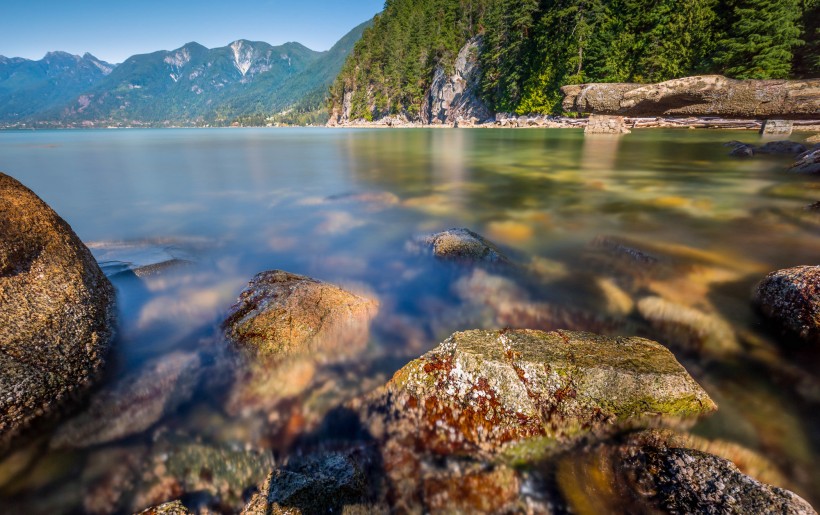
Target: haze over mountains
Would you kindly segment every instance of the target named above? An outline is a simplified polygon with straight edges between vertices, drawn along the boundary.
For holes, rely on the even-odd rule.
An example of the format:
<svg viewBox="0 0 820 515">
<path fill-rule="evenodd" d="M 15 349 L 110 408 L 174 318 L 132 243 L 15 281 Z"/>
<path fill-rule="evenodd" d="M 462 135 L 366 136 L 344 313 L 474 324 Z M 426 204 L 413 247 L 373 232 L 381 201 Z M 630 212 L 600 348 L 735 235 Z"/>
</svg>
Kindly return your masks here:
<svg viewBox="0 0 820 515">
<path fill-rule="evenodd" d="M 321 106 L 327 91 L 354 45 L 370 22 L 366 22 L 353 29 L 326 52 L 317 52 L 293 41 L 275 47 L 264 42 L 238 40 L 226 46 L 209 49 L 193 41 L 175 50 L 134 55 L 117 66 L 100 60 L 88 53 L 81 57 L 61 52 L 51 52 L 38 61 L 0 56 L 0 126 L 54 126 L 225 125 L 240 117 L 257 116 L 265 117 L 291 109 L 313 110 Z"/>
</svg>

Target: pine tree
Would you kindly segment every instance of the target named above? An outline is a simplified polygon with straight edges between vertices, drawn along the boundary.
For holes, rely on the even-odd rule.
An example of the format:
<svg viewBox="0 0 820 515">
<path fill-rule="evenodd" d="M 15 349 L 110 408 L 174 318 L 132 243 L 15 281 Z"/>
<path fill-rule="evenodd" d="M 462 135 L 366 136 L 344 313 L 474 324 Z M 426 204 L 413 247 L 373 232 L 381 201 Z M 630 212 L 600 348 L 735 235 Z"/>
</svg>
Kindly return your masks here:
<svg viewBox="0 0 820 515">
<path fill-rule="evenodd" d="M 794 49 L 801 44 L 800 16 L 801 12 L 798 0 L 741 0 L 735 7 L 732 14 L 732 22 L 728 36 L 719 43 L 720 49 L 714 61 L 723 68 L 725 75 L 741 79 L 761 79 L 786 78 L 790 76 Z"/>
</svg>

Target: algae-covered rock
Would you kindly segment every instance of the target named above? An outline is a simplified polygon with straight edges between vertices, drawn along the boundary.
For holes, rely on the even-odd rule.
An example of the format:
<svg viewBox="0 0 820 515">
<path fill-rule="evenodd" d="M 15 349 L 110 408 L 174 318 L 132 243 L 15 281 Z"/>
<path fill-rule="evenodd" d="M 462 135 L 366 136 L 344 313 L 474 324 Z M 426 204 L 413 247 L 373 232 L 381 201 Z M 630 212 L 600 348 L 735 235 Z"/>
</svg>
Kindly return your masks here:
<svg viewBox="0 0 820 515">
<path fill-rule="evenodd" d="M 350 355 L 363 348 L 368 341 L 369 323 L 377 312 L 378 302 L 348 292 L 336 286 L 307 277 L 278 270 L 259 273 L 241 294 L 223 324 L 226 337 L 242 349 L 263 357 L 273 357 L 297 354 L 309 354 L 320 360 L 324 356 Z"/>
<path fill-rule="evenodd" d="M 67 223 L 31 191 L 11 177 L 0 173 L 0 393 L 0 448 L 4 446 L 34 420 L 56 409 L 89 386 L 98 374 L 112 336 L 115 312 L 113 288 L 90 253 Z"/>
<path fill-rule="evenodd" d="M 784 333 L 796 336 L 809 343 L 820 343 L 820 266 L 799 266 L 773 272 L 767 275 L 757 286 L 753 301 L 760 311 L 770 322 Z"/>
<path fill-rule="evenodd" d="M 198 382 L 202 358 L 196 353 L 173 352 L 148 364 L 142 369 L 128 375 L 121 380 L 95 394 L 86 410 L 61 426 L 50 442 L 53 447 L 85 447 L 116 440 L 145 431 L 167 414 L 172 413 L 182 404 L 190 399 Z"/>
<path fill-rule="evenodd" d="M 668 442 L 663 436 L 638 434 L 620 443 L 610 442 L 598 445 L 586 450 L 569 453 L 558 461 L 556 476 L 560 491 L 568 508 L 573 512 L 581 515 L 605 512 L 644 513 L 780 513 L 815 514 L 808 503 L 790 491 L 764 484 L 744 474 L 730 461 L 702 451 L 677 446 L 676 438 Z"/>
<path fill-rule="evenodd" d="M 135 507 L 157 504 L 187 494 L 198 493 L 203 505 L 218 506 L 223 510 L 239 511 L 244 504 L 243 493 L 260 483 L 273 467 L 275 462 L 269 452 L 262 452 L 238 450 L 226 447 L 195 443 L 182 443 L 175 445 L 173 441 L 161 441 L 152 451 L 153 456 L 148 464 L 143 483 L 138 490 L 134 500 Z"/>
<path fill-rule="evenodd" d="M 404 439 L 435 454 L 468 454 L 488 457 L 505 450 L 514 456 L 530 451 L 511 444 L 535 437 L 546 446 L 571 441 L 580 436 L 637 426 L 676 423 L 706 414 L 716 409 L 714 403 L 665 347 L 653 341 L 634 337 L 609 338 L 589 333 L 563 331 L 545 332 L 532 330 L 488 331 L 475 330 L 455 333 L 433 350 L 399 370 L 385 388 L 376 393 L 366 406 L 372 433 L 378 437 Z"/>
<path fill-rule="evenodd" d="M 509 264 L 510 260 L 496 245 L 471 230 L 464 228 L 455 228 L 426 236 L 419 237 L 408 243 L 408 248 L 413 251 L 420 252 L 431 252 L 434 257 L 444 260 L 472 263 Z"/>
<path fill-rule="evenodd" d="M 160 505 L 148 508 L 138 513 L 137 515 L 193 515 L 194 512 L 187 509 L 179 500 L 175 501 L 167 502 Z"/>
</svg>

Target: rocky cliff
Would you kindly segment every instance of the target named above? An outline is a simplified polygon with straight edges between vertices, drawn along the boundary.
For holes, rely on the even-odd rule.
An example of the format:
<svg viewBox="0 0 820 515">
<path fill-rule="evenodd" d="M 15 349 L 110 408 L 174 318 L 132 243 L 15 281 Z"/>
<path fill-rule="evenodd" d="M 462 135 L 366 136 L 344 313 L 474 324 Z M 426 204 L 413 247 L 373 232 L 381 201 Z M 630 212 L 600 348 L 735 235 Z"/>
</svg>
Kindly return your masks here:
<svg viewBox="0 0 820 515">
<path fill-rule="evenodd" d="M 472 39 L 460 49 L 454 68 L 453 74 L 448 76 L 440 64 L 436 69 L 432 84 L 427 93 L 421 112 L 421 121 L 427 124 L 444 123 L 451 124 L 460 120 L 469 120 L 484 121 L 492 116 L 491 111 L 477 95 L 479 86 L 480 70 L 477 59 L 481 40 L 480 36 Z"/>
<path fill-rule="evenodd" d="M 707 75 L 681 78 L 655 84 L 597 83 L 564 86 L 560 89 L 565 96 L 562 106 L 564 110 L 585 113 L 639 117 L 644 116 L 713 116 L 754 119 L 815 119 L 820 117 L 820 79 L 794 80 L 736 80 L 717 75 Z"/>
</svg>

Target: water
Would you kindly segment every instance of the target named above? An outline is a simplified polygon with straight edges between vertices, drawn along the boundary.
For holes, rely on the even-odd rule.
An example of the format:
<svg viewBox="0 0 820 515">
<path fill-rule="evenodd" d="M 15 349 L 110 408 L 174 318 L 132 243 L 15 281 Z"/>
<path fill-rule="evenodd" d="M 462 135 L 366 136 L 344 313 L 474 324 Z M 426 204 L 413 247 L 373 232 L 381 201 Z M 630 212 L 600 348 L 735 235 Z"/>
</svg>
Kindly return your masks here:
<svg viewBox="0 0 820 515">
<path fill-rule="evenodd" d="M 467 328 L 531 325 L 533 320 L 504 311 L 504 296 L 512 287 L 522 302 L 561 307 L 560 324 L 616 334 L 636 332 L 665 342 L 721 406 L 718 414 L 693 429 L 698 435 L 740 443 L 771 460 L 786 484 L 816 503 L 820 498 L 817 463 L 820 434 L 817 350 L 783 349 L 761 324 L 749 305 L 752 286 L 770 270 L 816 262 L 820 251 L 820 217 L 802 209 L 820 198 L 820 181 L 784 173 L 790 158 L 761 156 L 750 160 L 733 159 L 721 143 L 735 139 L 757 143 L 757 133 L 726 131 L 643 130 L 622 138 L 584 138 L 580 130 L 477 130 L 173 129 L 161 130 L 0 132 L 0 170 L 19 179 L 53 207 L 91 248 L 119 291 L 120 329 L 109 367 L 109 384 L 179 355 L 201 354 L 207 374 L 195 395 L 142 432 L 88 449 L 49 450 L 49 431 L 0 463 L 0 512 L 128 512 L 162 489 L 139 466 L 193 444 L 234 451 L 269 449 L 280 458 L 301 426 L 287 421 L 293 402 L 268 417 L 227 415 L 213 393 L 224 379 L 213 362 L 226 361 L 217 325 L 249 279 L 262 270 L 281 269 L 323 279 L 378 298 L 381 305 L 367 349 L 354 363 L 344 363 L 313 374 L 312 391 L 295 401 L 334 404 L 384 382 L 395 370 L 454 331 Z M 405 243 L 414 236 L 452 227 L 469 227 L 503 246 L 527 268 L 526 278 L 465 271 L 409 254 Z M 709 348 L 693 349 L 688 337 L 648 323 L 633 304 L 645 295 L 707 314 L 707 330 L 728 330 L 735 343 L 730 355 Z M 663 272 L 630 291 L 641 272 L 606 253 L 608 241 L 661 258 Z M 175 258 L 191 263 L 137 280 L 127 270 Z M 382 195 L 372 200 L 344 197 L 367 192 Z"/>
</svg>

